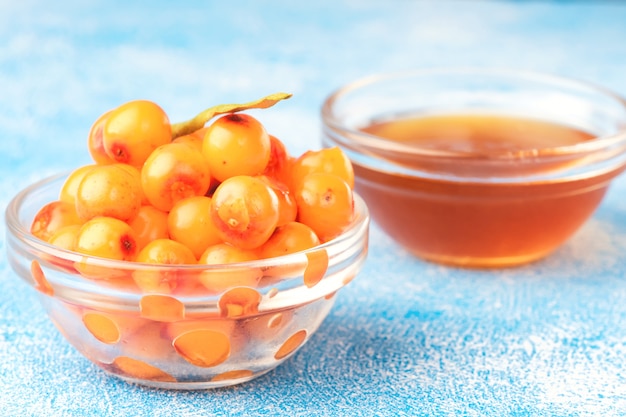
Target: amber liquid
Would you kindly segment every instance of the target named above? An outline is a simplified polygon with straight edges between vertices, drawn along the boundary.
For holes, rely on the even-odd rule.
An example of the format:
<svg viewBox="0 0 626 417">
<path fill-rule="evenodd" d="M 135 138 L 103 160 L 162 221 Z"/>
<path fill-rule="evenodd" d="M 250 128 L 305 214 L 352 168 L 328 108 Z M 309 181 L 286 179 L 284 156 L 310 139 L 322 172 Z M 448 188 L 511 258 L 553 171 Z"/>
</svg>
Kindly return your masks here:
<svg viewBox="0 0 626 417">
<path fill-rule="evenodd" d="M 605 194 L 609 181 L 618 171 L 590 174 L 589 178 L 574 177 L 567 179 L 504 183 L 471 180 L 471 175 L 462 181 L 407 177 L 373 169 L 355 163 L 356 188 L 368 204 L 373 218 L 379 226 L 398 242 L 420 257 L 438 262 L 465 266 L 488 267 L 517 265 L 544 257 L 568 239 L 596 209 Z M 565 126 L 534 120 L 494 115 L 471 115 L 467 114 L 400 119 L 370 125 L 361 130 L 391 140 L 430 149 L 463 152 L 473 155 L 447 167 L 439 167 L 443 171 L 467 164 L 484 176 L 489 176 L 485 170 L 493 169 L 493 176 L 498 176 L 504 169 L 509 175 L 517 169 L 527 175 L 528 165 L 513 161 L 492 167 L 481 159 L 487 153 L 526 151 L 573 144 L 593 139 L 591 134 Z M 437 171 L 438 158 L 427 161 L 427 169 Z M 554 165 L 537 163 L 533 169 L 555 169 Z M 410 161 L 399 157 L 398 162 L 406 166 Z"/>
</svg>

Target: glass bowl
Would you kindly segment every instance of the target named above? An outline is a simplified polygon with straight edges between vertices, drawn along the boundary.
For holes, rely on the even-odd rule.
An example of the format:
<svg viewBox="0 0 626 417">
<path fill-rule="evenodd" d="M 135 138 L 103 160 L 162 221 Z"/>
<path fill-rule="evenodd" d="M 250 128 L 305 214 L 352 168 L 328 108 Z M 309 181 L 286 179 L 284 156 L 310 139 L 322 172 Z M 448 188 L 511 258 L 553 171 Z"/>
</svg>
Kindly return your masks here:
<svg viewBox="0 0 626 417">
<path fill-rule="evenodd" d="M 355 195 L 355 219 L 343 234 L 333 240 L 306 251 L 270 259 L 226 265 L 159 266 L 95 258 L 60 249 L 34 237 L 28 232 L 33 218 L 42 205 L 56 199 L 67 175 L 59 175 L 33 184 L 16 195 L 6 209 L 8 259 L 11 266 L 23 280 L 37 290 L 40 299 L 51 320 L 68 341 L 84 356 L 107 372 L 130 382 L 153 387 L 179 389 L 202 389 L 243 383 L 270 371 L 288 358 L 312 337 L 333 306 L 335 294 L 355 277 L 367 256 L 369 216 L 367 207 L 359 196 Z M 134 283 L 134 278 L 143 274 L 177 285 L 172 293 L 142 293 Z M 201 280 L 217 283 L 213 287 L 200 284 Z"/>
<path fill-rule="evenodd" d="M 601 202 L 612 179 L 622 172 L 626 164 L 626 102 L 620 96 L 595 85 L 548 75 L 505 70 L 471 69 L 430 69 L 369 76 L 345 85 L 328 96 L 321 110 L 324 146 L 340 146 L 355 167 L 356 189 L 367 203 L 373 220 L 398 243 L 419 257 L 431 261 L 467 267 L 499 267 L 523 264 L 546 256 L 570 238 L 593 213 Z M 429 131 L 418 141 L 414 125 L 395 123 L 401 120 L 435 120 L 438 129 L 456 129 L 450 121 L 465 117 L 482 121 L 482 135 L 471 141 L 464 130 L 447 131 L 443 137 Z M 509 136 L 516 128 L 527 134 L 518 144 L 500 141 L 502 136 L 488 139 L 495 131 Z M 399 131 L 380 130 L 395 124 Z"/>
</svg>

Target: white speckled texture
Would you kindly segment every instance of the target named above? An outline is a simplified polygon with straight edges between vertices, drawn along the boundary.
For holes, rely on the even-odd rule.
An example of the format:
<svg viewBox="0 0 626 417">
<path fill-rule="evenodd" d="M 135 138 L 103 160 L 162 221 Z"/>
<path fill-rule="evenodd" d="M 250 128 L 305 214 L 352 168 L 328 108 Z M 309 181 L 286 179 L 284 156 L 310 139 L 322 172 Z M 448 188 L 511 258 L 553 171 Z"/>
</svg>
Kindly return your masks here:
<svg viewBox="0 0 626 417">
<path fill-rule="evenodd" d="M 626 414 L 626 227 L 626 178 L 620 177 L 593 218 L 569 243 L 541 263 L 497 271 L 468 271 L 424 263 L 409 256 L 373 226 L 369 258 L 362 273 L 340 293 L 333 311 L 312 339 L 282 366 L 258 379 L 236 387 L 208 391 L 180 392 L 140 388 L 105 375 L 67 344 L 46 317 L 34 293 L 9 269 L 4 245 L 4 216 L 0 233 L 0 416 L 227 416 L 250 415 L 329 416 L 413 416 L 610 416 Z M 370 73 L 409 68 L 470 65 L 529 69 L 593 81 L 626 96 L 626 3 L 618 1 L 388 1 L 154 2 L 131 5 L 121 1 L 59 2 L 24 0 L 0 2 L 0 209 L 20 189 L 35 180 L 89 161 L 85 146 L 87 130 L 98 115 L 128 99 L 147 98 L 160 102 L 174 120 L 181 120 L 215 103 L 246 101 L 280 90 L 295 93 L 292 99 L 258 115 L 271 132 L 283 139 L 294 154 L 319 145 L 319 108 L 325 95 L 345 82 Z"/>
</svg>

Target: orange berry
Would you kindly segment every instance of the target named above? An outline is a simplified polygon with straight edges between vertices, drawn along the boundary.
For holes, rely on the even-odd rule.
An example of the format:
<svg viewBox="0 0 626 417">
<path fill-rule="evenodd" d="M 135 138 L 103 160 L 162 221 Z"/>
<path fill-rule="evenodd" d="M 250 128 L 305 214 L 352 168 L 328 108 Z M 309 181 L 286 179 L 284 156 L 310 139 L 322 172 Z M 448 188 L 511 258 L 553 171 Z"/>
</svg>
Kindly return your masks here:
<svg viewBox="0 0 626 417">
<path fill-rule="evenodd" d="M 116 163 L 117 166 L 127 171 L 141 184 L 141 171 L 136 167 L 131 165 L 120 163 Z M 144 191 L 143 193 L 143 188 L 140 189 L 141 199 L 141 204 L 144 205 L 149 205 L 149 202 L 146 197 Z"/>
<path fill-rule="evenodd" d="M 172 138 L 170 121 L 163 109 L 153 102 L 145 100 L 134 100 L 121 105 L 109 113 L 104 124 L 102 136 L 103 146 L 107 155 L 114 161 L 129 164 L 137 167 L 141 167 L 150 154 L 159 146 L 171 142 Z"/>
<path fill-rule="evenodd" d="M 114 217 L 125 221 L 134 217 L 141 207 L 142 195 L 141 185 L 138 176 L 122 164 L 113 164 L 111 165 L 98 165 L 87 171 L 80 182 L 76 192 L 76 210 L 81 219 L 86 220 L 99 216 Z"/>
<path fill-rule="evenodd" d="M 269 161 L 271 148 L 270 138 L 262 124 L 256 119 L 246 114 L 232 113 L 221 117 L 208 126 L 203 141 L 203 152 L 209 163 L 212 175 L 221 182 L 231 177 L 242 175 L 248 175 L 253 176 L 262 173 Z"/>
<path fill-rule="evenodd" d="M 306 176 L 299 185 L 294 196 L 298 207 L 298 221 L 307 225 L 313 229 L 323 243 L 339 235 L 352 220 L 354 215 L 354 200 L 351 188 L 343 179 L 336 175 L 325 173 L 315 173 Z"/>
<path fill-rule="evenodd" d="M 66 226 L 58 230 L 52 235 L 48 241 L 48 243 L 61 248 L 72 251 L 74 250 L 76 242 L 76 237 L 82 225 L 72 225 Z"/>
<path fill-rule="evenodd" d="M 354 173 L 352 165 L 350 161 L 343 151 L 338 147 L 333 147 L 314 151 L 313 150 L 305 152 L 295 160 L 291 166 L 290 175 L 291 180 L 290 184 L 293 189 L 297 188 L 298 183 L 302 181 L 305 176 L 314 173 L 329 173 L 341 177 L 353 190 L 354 186 Z"/>
<path fill-rule="evenodd" d="M 76 242 L 75 251 L 91 256 L 119 260 L 133 261 L 137 252 L 137 241 L 136 236 L 132 228 L 125 221 L 110 217 L 96 217 L 83 224 L 76 237 Z"/>
<path fill-rule="evenodd" d="M 227 264 L 245 262 L 256 260 L 259 258 L 254 251 L 249 250 L 236 247 L 227 243 L 219 243 L 208 247 L 207 247 L 200 257 L 198 263 L 210 265 Z"/>
<path fill-rule="evenodd" d="M 279 219 L 279 203 L 276 194 L 267 183 L 257 178 L 243 175 L 229 178 L 220 184 L 213 194 L 211 205 L 211 218 L 222 240 L 243 249 L 252 249 L 260 246 L 268 239 L 273 232 Z"/>
<path fill-rule="evenodd" d="M 42 240 L 48 241 L 54 233 L 67 226 L 80 224 L 84 223 L 79 217 L 73 204 L 63 201 L 54 201 L 44 205 L 37 213 L 34 218 L 30 229 L 31 233 Z"/>
<path fill-rule="evenodd" d="M 294 221 L 277 228 L 268 241 L 259 248 L 257 250 L 261 258 L 272 258 L 310 249 L 320 244 L 320 240 L 312 229 L 307 225 Z"/>
<path fill-rule="evenodd" d="M 232 287 L 246 286 L 255 287 L 263 274 L 259 268 L 243 267 L 238 269 L 232 268 L 225 270 L 214 271 L 208 270 L 201 273 L 200 280 L 205 287 L 214 292 L 220 292 Z M 252 251 L 235 247 L 226 243 L 220 243 L 207 248 L 198 260 L 198 264 L 217 265 L 222 265 L 253 261 L 258 259 L 258 256 Z"/>
<path fill-rule="evenodd" d="M 171 265 L 196 264 L 196 258 L 189 248 L 182 244 L 173 240 L 167 239 L 157 239 L 146 245 L 136 256 L 135 261 L 137 262 L 162 265 Z M 169 271 L 161 270 L 145 270 L 139 269 L 133 272 L 133 278 L 138 287 L 145 292 L 156 292 L 168 294 L 178 286 L 178 274 L 176 270 Z"/>
<path fill-rule="evenodd" d="M 82 166 L 72 171 L 66 179 L 61 189 L 59 196 L 59 200 L 67 202 L 73 204 L 75 204 L 77 190 L 80 183 L 87 172 L 97 165 L 92 164 L 88 165 Z"/>
<path fill-rule="evenodd" d="M 204 196 L 196 196 L 187 198 L 179 201 L 174 205 L 168 215 L 167 220 L 170 238 L 179 242 L 190 248 L 196 257 L 199 258 L 207 247 L 222 242 L 221 238 L 217 231 L 210 214 L 211 206 L 211 198 Z"/>
<path fill-rule="evenodd" d="M 297 214 L 297 206 L 294 198 L 287 185 L 286 185 L 273 177 L 265 175 L 257 176 L 257 177 L 268 184 L 275 193 L 278 199 L 279 207 L 279 218 L 277 222 L 277 227 L 281 226 L 290 222 L 295 221 Z"/>
<path fill-rule="evenodd" d="M 181 243 L 165 238 L 161 238 L 153 241 L 147 244 L 137 255 L 135 259 L 136 262 L 165 265 L 196 264 L 196 258 L 190 249 Z"/>
<path fill-rule="evenodd" d="M 138 247 L 141 249 L 150 242 L 155 240 L 169 237 L 167 220 L 168 218 L 168 213 L 160 210 L 150 205 L 143 205 L 139 210 L 135 217 L 127 222 L 136 233 Z"/>
<path fill-rule="evenodd" d="M 115 162 L 106 152 L 103 141 L 103 131 L 104 125 L 111 112 L 110 110 L 100 116 L 94 123 L 89 131 L 88 140 L 88 150 L 93 160 L 98 164 L 109 164 Z"/>
<path fill-rule="evenodd" d="M 141 170 L 141 180 L 144 194 L 150 203 L 157 208 L 164 211 L 169 211 L 174 205 L 178 201 L 188 197 L 205 195 L 209 189 L 211 178 L 208 164 L 202 153 L 195 148 L 182 143 L 169 143 L 158 148 L 149 156 Z"/>
<path fill-rule="evenodd" d="M 200 151 L 202 151 L 202 145 L 203 143 L 202 138 L 194 134 L 190 134 L 186 135 L 180 136 L 172 140 L 172 143 L 183 143 L 191 146 L 195 148 Z"/>
<path fill-rule="evenodd" d="M 274 136 L 270 134 L 270 157 L 267 165 L 262 174 L 273 178 L 286 184 L 289 177 L 290 171 L 291 156 L 289 154 L 284 143 Z"/>
</svg>

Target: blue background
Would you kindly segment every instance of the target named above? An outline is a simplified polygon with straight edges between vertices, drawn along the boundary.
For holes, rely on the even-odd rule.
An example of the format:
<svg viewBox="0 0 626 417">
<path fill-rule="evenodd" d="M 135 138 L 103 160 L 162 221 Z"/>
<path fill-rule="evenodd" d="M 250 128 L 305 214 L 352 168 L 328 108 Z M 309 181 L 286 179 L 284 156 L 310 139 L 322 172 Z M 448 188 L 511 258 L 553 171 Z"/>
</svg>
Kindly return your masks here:
<svg viewBox="0 0 626 417">
<path fill-rule="evenodd" d="M 544 416 L 626 415 L 626 198 L 626 177 L 617 180 L 593 218 L 568 243 L 547 259 L 524 267 L 490 271 L 463 270 L 426 263 L 410 256 L 372 225 L 370 255 L 362 273 L 339 294 L 337 303 L 322 327 L 302 349 L 279 368 L 251 382 L 234 387 L 207 391 L 179 392 L 136 387 L 106 375 L 77 353 L 57 332 L 38 303 L 35 294 L 8 268 L 4 240 L 0 242 L 0 416 L 80 416 L 327 415 Z M 376 72 L 442 66 L 480 66 L 527 69 L 592 81 L 626 96 L 626 3 L 615 1 L 349 1 L 345 0 L 256 2 L 158 1 L 137 5 L 119 1 L 55 2 L 25 0 L 0 3 L 0 205 L 1 211 L 16 192 L 37 179 L 90 162 L 86 147 L 87 130 L 101 113 L 130 99 L 145 98 L 161 104 L 174 122 L 182 120 L 215 103 L 248 101 L 280 90 L 293 93 L 293 98 L 258 114 L 270 132 L 283 139 L 293 154 L 320 146 L 319 108 L 326 95 L 349 80 Z M 0 240 L 6 229 L 2 217 Z"/>
</svg>

